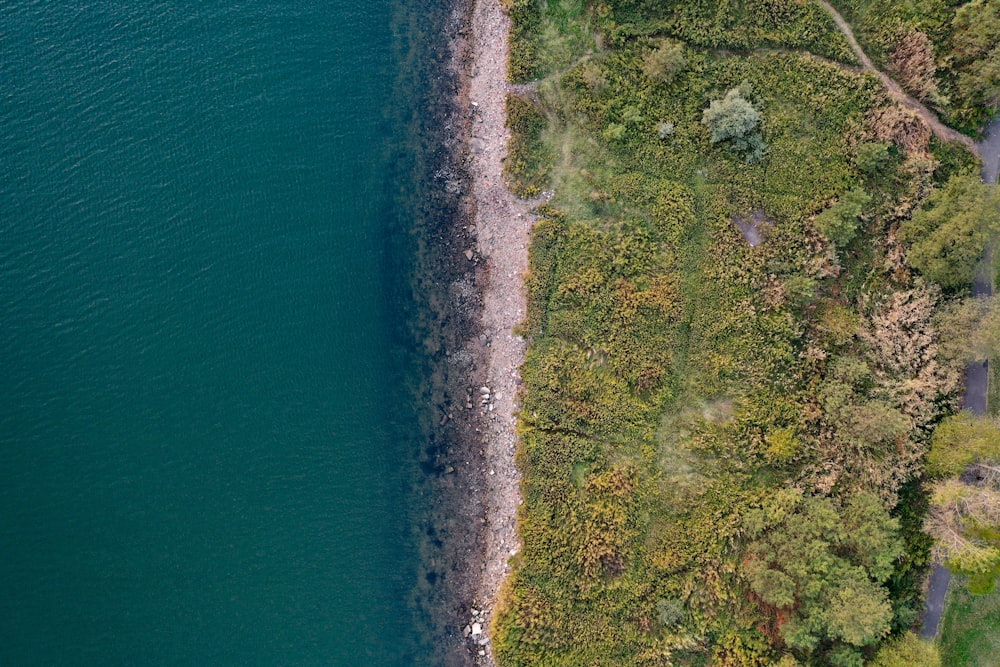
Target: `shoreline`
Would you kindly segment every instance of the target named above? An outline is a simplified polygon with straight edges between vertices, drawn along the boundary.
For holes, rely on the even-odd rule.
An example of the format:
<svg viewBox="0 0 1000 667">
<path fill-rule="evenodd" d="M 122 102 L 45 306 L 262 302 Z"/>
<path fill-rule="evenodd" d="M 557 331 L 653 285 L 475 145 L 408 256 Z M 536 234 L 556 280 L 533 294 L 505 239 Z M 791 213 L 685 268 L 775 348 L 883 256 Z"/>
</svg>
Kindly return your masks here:
<svg viewBox="0 0 1000 667">
<path fill-rule="evenodd" d="M 413 216 L 418 247 L 412 283 L 417 315 L 411 331 L 425 359 L 424 369 L 412 387 L 417 405 L 424 406 L 421 428 L 425 441 L 420 457 L 421 479 L 414 491 L 414 502 L 427 509 L 425 518 L 415 526 L 421 564 L 411 603 L 422 612 L 438 663 L 446 667 L 494 664 L 489 630 L 499 590 L 509 571 L 507 560 L 520 549 L 516 534 L 516 517 L 520 500 L 520 476 L 515 465 L 519 373 L 527 342 L 512 331 L 526 316 L 527 245 L 535 218 L 529 211 L 538 202 L 521 200 L 507 190 L 501 172 L 509 136 L 506 123 L 507 70 L 509 21 L 498 0 L 453 0 L 444 21 L 431 29 L 442 38 L 426 52 L 439 64 L 439 74 L 431 74 L 423 105 L 433 113 L 420 115 L 411 130 L 415 138 L 416 172 L 424 175 Z"/>
<path fill-rule="evenodd" d="M 535 217 L 531 212 L 533 204 L 514 196 L 505 185 L 502 170 L 510 134 L 506 124 L 506 98 L 511 86 L 507 78 L 510 20 L 497 0 L 471 0 L 468 35 L 460 72 L 462 82 L 459 106 L 468 110 L 468 122 L 464 135 L 466 149 L 464 169 L 469 191 L 466 201 L 467 228 L 470 244 L 465 257 L 477 263 L 477 281 L 482 299 L 478 337 L 467 341 L 464 348 L 476 361 L 463 406 L 476 412 L 479 456 L 482 466 L 481 499 L 483 506 L 480 574 L 472 594 L 468 619 L 461 629 L 475 664 L 494 665 L 490 628 L 500 589 L 509 573 L 508 559 L 521 549 L 515 526 L 520 501 L 520 474 L 514 462 L 518 441 L 516 431 L 520 377 L 527 341 L 513 331 L 524 319 L 527 307 L 524 280 L 528 267 L 528 246 Z"/>
</svg>

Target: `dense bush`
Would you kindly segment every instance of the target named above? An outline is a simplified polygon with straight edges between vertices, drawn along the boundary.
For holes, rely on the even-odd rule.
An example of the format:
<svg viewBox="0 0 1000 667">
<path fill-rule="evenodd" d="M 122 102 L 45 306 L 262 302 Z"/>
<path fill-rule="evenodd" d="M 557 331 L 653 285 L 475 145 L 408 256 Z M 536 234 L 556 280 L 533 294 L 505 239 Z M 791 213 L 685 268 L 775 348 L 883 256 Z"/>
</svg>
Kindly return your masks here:
<svg viewBox="0 0 1000 667">
<path fill-rule="evenodd" d="M 963 130 L 971 132 L 979 128 L 993 114 L 1000 100 L 1000 0 L 974 0 L 965 3 L 952 0 L 915 0 L 911 2 L 897 2 L 893 0 L 832 0 L 852 26 L 864 49 L 882 67 L 888 70 L 913 94 L 939 108 L 948 122 Z"/>
<path fill-rule="evenodd" d="M 509 38 L 510 44 L 510 54 L 508 66 L 508 76 L 513 81 L 526 81 L 532 79 L 537 71 L 538 29 L 541 20 L 542 14 L 538 0 L 503 0 L 504 7 L 512 22 Z"/>
<path fill-rule="evenodd" d="M 643 71 L 652 79 L 661 83 L 670 83 L 685 66 L 686 62 L 683 43 L 672 40 L 663 40 L 658 47 L 648 53 L 643 59 Z"/>
<path fill-rule="evenodd" d="M 748 163 L 758 162 L 764 157 L 767 148 L 760 133 L 761 114 L 750 101 L 745 99 L 739 87 L 728 91 L 722 100 L 713 100 L 703 113 L 701 121 L 709 130 L 712 143 L 725 143 L 733 150 L 742 155 Z"/>
<path fill-rule="evenodd" d="M 950 70 L 952 103 L 951 107 L 953 119 L 962 126 L 972 128 L 982 123 L 1000 104 L 1000 0 L 973 0 L 958 8 L 953 19 L 951 39 L 945 54 Z"/>
</svg>

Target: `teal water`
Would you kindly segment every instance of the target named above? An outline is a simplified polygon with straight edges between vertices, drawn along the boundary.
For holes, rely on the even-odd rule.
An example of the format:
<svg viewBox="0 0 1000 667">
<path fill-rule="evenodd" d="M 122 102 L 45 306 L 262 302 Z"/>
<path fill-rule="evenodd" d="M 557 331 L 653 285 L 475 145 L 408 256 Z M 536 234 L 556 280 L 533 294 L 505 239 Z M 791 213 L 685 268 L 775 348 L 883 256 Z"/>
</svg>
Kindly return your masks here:
<svg viewBox="0 0 1000 667">
<path fill-rule="evenodd" d="M 409 499 L 417 438 L 404 384 L 406 352 L 397 334 L 407 294 L 393 191 L 406 183 L 387 184 L 392 146 L 401 132 L 386 111 L 407 102 L 396 88 L 392 0 L 211 3 L 11 0 L 0 7 L 0 456 L 0 664 L 308 664 L 373 665 L 420 664 L 418 628 L 406 599 L 417 567 Z"/>
</svg>

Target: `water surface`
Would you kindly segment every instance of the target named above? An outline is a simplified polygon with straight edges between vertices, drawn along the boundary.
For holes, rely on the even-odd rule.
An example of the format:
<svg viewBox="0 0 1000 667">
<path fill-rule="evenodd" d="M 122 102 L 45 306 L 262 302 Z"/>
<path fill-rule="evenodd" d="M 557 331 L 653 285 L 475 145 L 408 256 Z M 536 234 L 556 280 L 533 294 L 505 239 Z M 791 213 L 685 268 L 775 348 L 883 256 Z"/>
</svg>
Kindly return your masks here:
<svg viewBox="0 0 1000 667">
<path fill-rule="evenodd" d="M 387 121 L 395 81 L 391 0 L 207 3 L 13 0 L 0 7 L 4 56 L 0 61 L 0 396 L 0 664 L 415 664 L 416 629 L 406 599 L 416 568 L 408 501 L 416 436 L 402 384 L 406 355 L 395 335 L 407 293 L 387 236 L 398 233 L 386 182 L 388 148 L 401 131 Z"/>
</svg>

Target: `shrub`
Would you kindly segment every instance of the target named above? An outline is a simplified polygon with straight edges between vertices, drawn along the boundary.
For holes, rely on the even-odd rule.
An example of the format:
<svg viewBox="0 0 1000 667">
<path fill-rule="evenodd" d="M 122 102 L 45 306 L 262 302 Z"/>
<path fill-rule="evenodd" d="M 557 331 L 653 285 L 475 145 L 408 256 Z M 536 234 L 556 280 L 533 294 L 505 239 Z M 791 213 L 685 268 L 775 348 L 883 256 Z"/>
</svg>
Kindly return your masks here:
<svg viewBox="0 0 1000 667">
<path fill-rule="evenodd" d="M 683 44 L 672 40 L 664 40 L 656 49 L 646 54 L 643 60 L 643 71 L 650 78 L 657 82 L 666 83 L 672 82 L 685 66 L 686 62 Z"/>
<path fill-rule="evenodd" d="M 900 83 L 917 97 L 923 100 L 933 99 L 937 94 L 936 69 L 933 46 L 925 33 L 914 29 L 904 37 L 893 52 L 891 58 L 892 67 L 899 75 Z"/>
<path fill-rule="evenodd" d="M 744 96 L 739 88 L 730 89 L 722 100 L 714 100 L 703 113 L 701 122 L 709 129 L 712 143 L 728 142 L 733 150 L 743 155 L 749 164 L 763 159 L 767 148 L 759 132 L 761 114 Z"/>
</svg>

